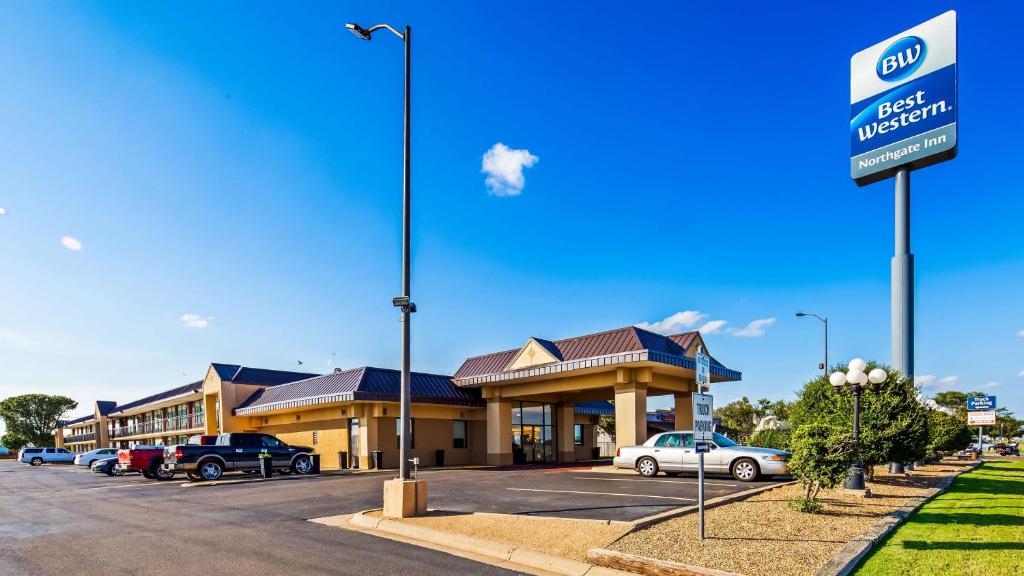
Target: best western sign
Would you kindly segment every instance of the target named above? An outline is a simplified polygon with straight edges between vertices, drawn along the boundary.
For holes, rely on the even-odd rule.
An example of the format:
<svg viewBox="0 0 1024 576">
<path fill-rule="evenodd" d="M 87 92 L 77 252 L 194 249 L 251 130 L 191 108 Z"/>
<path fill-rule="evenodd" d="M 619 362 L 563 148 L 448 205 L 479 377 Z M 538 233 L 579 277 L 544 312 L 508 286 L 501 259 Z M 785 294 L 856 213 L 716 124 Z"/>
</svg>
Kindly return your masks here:
<svg viewBox="0 0 1024 576">
<path fill-rule="evenodd" d="M 889 177 L 899 167 L 907 165 L 918 168 L 953 158 L 957 149 L 957 36 L 955 11 L 950 11 L 885 40 L 854 55 L 851 60 L 851 176 L 860 186 Z"/>
</svg>

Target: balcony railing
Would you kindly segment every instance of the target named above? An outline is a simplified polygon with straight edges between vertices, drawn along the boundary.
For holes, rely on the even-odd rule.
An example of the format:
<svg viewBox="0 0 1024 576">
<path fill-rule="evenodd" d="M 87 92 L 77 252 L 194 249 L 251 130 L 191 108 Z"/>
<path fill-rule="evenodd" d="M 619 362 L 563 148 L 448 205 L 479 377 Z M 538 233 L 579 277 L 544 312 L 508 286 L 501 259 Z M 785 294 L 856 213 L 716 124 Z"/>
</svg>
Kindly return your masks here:
<svg viewBox="0 0 1024 576">
<path fill-rule="evenodd" d="M 204 413 L 182 415 L 171 418 L 153 420 L 129 426 L 113 428 L 111 432 L 111 438 L 121 438 L 139 435 L 159 434 L 167 432 L 174 432 L 199 429 L 205 425 Z"/>
<path fill-rule="evenodd" d="M 79 434 L 67 436 L 65 439 L 65 443 L 74 443 L 94 441 L 96 437 L 95 433 L 87 433 L 85 434 Z"/>
</svg>

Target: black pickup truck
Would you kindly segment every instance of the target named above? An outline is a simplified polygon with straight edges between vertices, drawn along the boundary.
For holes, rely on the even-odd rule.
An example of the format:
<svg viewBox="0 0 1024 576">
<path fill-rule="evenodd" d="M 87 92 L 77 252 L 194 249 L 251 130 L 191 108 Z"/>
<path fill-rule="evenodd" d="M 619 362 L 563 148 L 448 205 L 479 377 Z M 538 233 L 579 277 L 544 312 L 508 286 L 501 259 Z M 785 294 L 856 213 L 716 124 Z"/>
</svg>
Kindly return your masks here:
<svg viewBox="0 0 1024 576">
<path fill-rule="evenodd" d="M 211 481 L 220 479 L 224 472 L 232 470 L 247 471 L 258 471 L 260 467 L 260 453 L 270 453 L 272 461 L 272 466 L 279 471 L 307 474 L 313 471 L 313 465 L 311 457 L 313 451 L 310 447 L 290 446 L 270 435 L 257 433 L 226 433 L 218 436 L 216 442 L 211 445 L 176 445 L 166 447 L 164 451 L 163 468 L 173 472 L 185 472 L 189 479 L 195 481 L 201 480 Z"/>
</svg>

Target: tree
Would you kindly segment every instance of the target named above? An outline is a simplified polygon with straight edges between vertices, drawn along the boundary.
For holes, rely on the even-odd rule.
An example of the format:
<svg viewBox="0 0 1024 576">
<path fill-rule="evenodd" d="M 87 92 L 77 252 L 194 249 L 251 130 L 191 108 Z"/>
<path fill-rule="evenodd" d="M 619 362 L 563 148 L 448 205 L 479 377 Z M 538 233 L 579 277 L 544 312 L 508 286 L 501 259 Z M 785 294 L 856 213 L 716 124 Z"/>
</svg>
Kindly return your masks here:
<svg viewBox="0 0 1024 576">
<path fill-rule="evenodd" d="M 54 440 L 54 431 L 65 414 L 78 406 L 77 402 L 65 396 L 40 394 L 29 394 L 7 398 L 0 402 L 0 417 L 5 421 L 8 436 L 13 435 L 38 446 L 44 446 L 52 444 Z"/>
<path fill-rule="evenodd" d="M 715 410 L 714 416 L 720 419 L 723 426 L 737 432 L 736 440 L 742 443 L 749 442 L 758 423 L 766 416 L 771 415 L 781 421 L 789 419 L 789 404 L 783 400 L 771 401 L 766 398 L 759 399 L 756 406 L 750 402 L 746 396 L 729 403 Z"/>
<path fill-rule="evenodd" d="M 29 442 L 28 438 L 16 433 L 10 432 L 6 432 L 0 439 L 0 445 L 9 449 L 13 452 L 25 447 Z"/>
<path fill-rule="evenodd" d="M 780 450 L 790 450 L 791 434 L 788 429 L 768 429 L 766 428 L 754 434 L 750 440 L 749 445 L 759 447 L 772 448 Z"/>
<path fill-rule="evenodd" d="M 616 438 L 616 423 L 614 415 L 604 415 L 600 416 L 598 425 L 612 440 L 614 442 Z"/>
<path fill-rule="evenodd" d="M 928 453 L 950 452 L 962 449 L 972 441 L 972 434 L 964 419 L 938 410 L 928 410 L 928 428 L 929 436 Z"/>
<path fill-rule="evenodd" d="M 858 451 L 863 462 L 866 478 L 871 479 L 873 475 L 872 466 L 889 461 L 904 462 L 924 458 L 928 443 L 927 409 L 918 399 L 918 392 L 911 379 L 888 367 L 869 362 L 867 371 L 880 366 L 891 375 L 886 383 L 865 389 L 861 395 L 861 435 Z M 793 428 L 809 424 L 828 424 L 852 432 L 853 396 L 847 391 L 836 394 L 827 378 L 823 375 L 805 384 L 797 400 L 790 409 L 790 420 Z"/>
<path fill-rule="evenodd" d="M 834 488 L 844 480 L 855 456 L 855 446 L 852 436 L 840 427 L 821 423 L 813 423 L 800 426 L 792 433 L 792 456 L 788 466 L 790 472 L 802 485 L 805 491 L 803 499 L 795 503 L 797 509 L 807 512 L 816 512 L 820 510 L 820 505 L 817 501 L 817 496 L 821 488 Z"/>
</svg>

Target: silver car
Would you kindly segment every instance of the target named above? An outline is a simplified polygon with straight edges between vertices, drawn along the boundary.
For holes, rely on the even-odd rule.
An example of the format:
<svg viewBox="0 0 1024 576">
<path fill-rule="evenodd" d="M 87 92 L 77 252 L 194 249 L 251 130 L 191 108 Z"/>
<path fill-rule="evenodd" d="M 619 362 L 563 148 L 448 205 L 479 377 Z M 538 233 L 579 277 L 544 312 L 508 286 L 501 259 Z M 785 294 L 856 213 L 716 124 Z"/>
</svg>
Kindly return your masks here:
<svg viewBox="0 0 1024 576">
<path fill-rule="evenodd" d="M 648 439 L 642 446 L 619 447 L 613 460 L 614 467 L 636 469 L 643 477 L 654 477 L 660 470 L 671 476 L 684 472 L 697 472 L 698 460 L 692 431 L 675 431 L 657 434 Z M 705 472 L 730 474 L 739 481 L 748 482 L 754 481 L 763 476 L 788 475 L 787 463 L 791 454 L 777 449 L 742 446 L 720 434 L 714 433 L 709 452 L 704 455 Z"/>
</svg>

